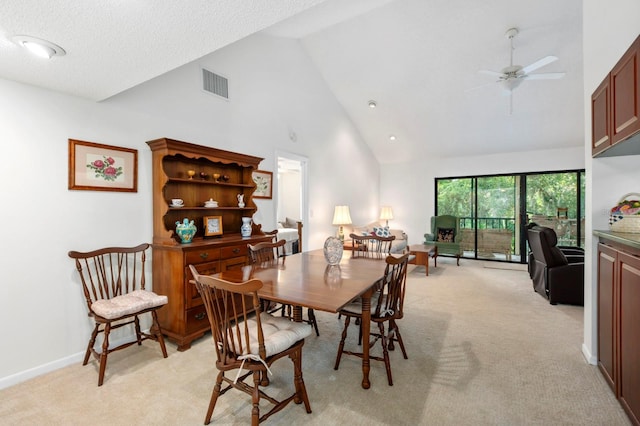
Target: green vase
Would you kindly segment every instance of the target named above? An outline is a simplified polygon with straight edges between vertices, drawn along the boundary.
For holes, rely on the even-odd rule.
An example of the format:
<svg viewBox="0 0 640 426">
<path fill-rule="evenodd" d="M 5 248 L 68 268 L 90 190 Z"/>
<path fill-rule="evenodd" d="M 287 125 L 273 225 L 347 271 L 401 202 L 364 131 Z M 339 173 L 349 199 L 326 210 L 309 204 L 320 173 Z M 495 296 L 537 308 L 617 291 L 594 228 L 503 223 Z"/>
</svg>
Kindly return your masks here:
<svg viewBox="0 0 640 426">
<path fill-rule="evenodd" d="M 183 244 L 191 242 L 197 230 L 193 220 L 189 221 L 188 218 L 184 218 L 183 222 L 177 221 L 176 224 L 176 233 L 180 238 Z"/>
</svg>

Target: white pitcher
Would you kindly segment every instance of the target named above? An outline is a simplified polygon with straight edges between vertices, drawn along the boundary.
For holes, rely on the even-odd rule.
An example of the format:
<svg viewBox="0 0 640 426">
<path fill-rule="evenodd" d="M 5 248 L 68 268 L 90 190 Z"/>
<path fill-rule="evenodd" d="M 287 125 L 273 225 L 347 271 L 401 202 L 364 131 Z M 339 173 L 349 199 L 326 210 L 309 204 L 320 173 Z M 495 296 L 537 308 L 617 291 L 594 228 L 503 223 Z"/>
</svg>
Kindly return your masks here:
<svg viewBox="0 0 640 426">
<path fill-rule="evenodd" d="M 244 238 L 250 237 L 252 232 L 252 226 L 251 221 L 252 223 L 252 218 L 250 217 L 243 217 L 241 218 L 243 223 L 241 227 L 241 236 Z"/>
</svg>

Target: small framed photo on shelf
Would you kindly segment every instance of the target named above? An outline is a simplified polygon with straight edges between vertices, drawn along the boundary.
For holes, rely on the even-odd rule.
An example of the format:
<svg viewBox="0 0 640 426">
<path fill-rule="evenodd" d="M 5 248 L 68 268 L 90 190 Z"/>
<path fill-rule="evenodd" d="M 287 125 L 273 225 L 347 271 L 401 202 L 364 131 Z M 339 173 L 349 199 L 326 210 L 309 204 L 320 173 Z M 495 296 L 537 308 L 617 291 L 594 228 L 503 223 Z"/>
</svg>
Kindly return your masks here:
<svg viewBox="0 0 640 426">
<path fill-rule="evenodd" d="M 137 192 L 137 150 L 127 148 L 69 139 L 69 176 L 68 189 L 75 190 L 116 191 L 129 192 Z"/>
<path fill-rule="evenodd" d="M 204 222 L 204 236 L 214 236 L 223 234 L 222 216 L 204 216 L 203 220 Z"/>
<path fill-rule="evenodd" d="M 269 171 L 255 170 L 252 174 L 252 178 L 256 185 L 256 189 L 253 194 L 253 198 L 264 199 L 272 199 L 272 187 L 273 173 Z"/>
</svg>

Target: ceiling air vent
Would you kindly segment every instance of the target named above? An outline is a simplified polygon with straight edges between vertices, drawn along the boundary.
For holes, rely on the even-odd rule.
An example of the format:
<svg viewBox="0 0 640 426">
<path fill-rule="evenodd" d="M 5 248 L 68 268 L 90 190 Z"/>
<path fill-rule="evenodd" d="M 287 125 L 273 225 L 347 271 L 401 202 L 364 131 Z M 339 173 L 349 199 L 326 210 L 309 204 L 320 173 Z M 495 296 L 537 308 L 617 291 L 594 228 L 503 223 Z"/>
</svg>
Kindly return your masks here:
<svg viewBox="0 0 640 426">
<path fill-rule="evenodd" d="M 228 100 L 228 79 L 214 73 L 203 68 L 202 70 L 203 80 L 203 89 L 206 91 L 222 97 Z"/>
</svg>

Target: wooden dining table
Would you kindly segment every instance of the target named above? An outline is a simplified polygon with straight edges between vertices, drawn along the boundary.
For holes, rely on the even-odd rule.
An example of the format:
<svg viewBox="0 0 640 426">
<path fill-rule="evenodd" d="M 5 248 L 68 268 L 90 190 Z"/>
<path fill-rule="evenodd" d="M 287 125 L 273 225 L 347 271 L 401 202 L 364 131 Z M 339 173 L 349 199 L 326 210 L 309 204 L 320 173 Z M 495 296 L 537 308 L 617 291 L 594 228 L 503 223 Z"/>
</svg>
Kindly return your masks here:
<svg viewBox="0 0 640 426">
<path fill-rule="evenodd" d="M 234 282 L 242 282 L 251 279 L 259 279 L 264 284 L 257 294 L 260 298 L 279 303 L 293 305 L 294 321 L 302 321 L 302 307 L 334 313 L 338 313 L 345 305 L 354 300 L 360 298 L 362 302 L 362 328 L 363 342 L 368 342 L 370 337 L 371 297 L 383 278 L 386 264 L 383 260 L 365 259 L 361 258 L 353 259 L 346 253 L 338 265 L 329 265 L 325 259 L 321 249 L 287 256 L 285 261 L 275 264 L 253 265 L 225 271 L 214 275 L 224 280 Z M 362 385 L 364 389 L 370 389 L 369 373 L 370 369 L 369 344 L 363 344 L 362 369 L 363 374 Z"/>
</svg>

